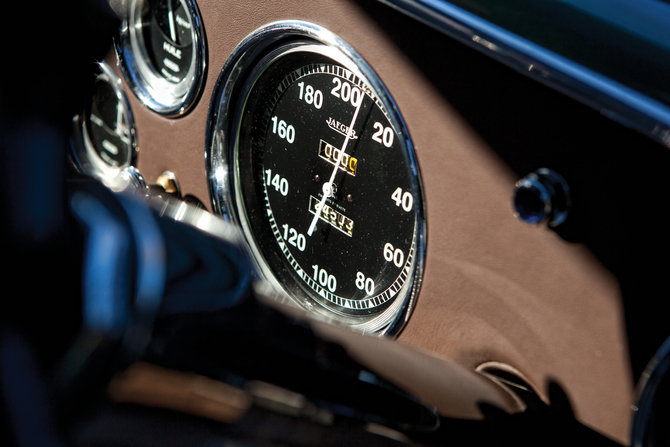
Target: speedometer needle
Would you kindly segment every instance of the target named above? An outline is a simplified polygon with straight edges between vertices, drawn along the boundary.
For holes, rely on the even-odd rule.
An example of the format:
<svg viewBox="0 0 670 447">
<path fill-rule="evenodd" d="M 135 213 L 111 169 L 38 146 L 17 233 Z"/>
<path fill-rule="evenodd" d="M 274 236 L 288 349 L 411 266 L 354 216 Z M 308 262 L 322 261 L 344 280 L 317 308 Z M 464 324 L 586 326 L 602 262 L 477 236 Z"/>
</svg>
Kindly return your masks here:
<svg viewBox="0 0 670 447">
<path fill-rule="evenodd" d="M 362 104 L 363 103 L 364 93 L 361 92 L 359 96 L 359 100 L 344 142 L 332 173 L 328 182 L 323 185 L 323 196 L 316 208 L 316 212 L 314 217 L 307 232 L 308 236 L 311 236 L 315 227 L 324 204 L 327 198 L 332 194 L 333 188 L 333 182 L 350 139 L 351 134 Z"/>
<path fill-rule="evenodd" d="M 178 44 L 177 39 L 174 22 L 174 17 L 172 4 L 172 0 L 168 0 L 168 16 L 169 22 L 170 34 L 172 41 L 176 44 Z"/>
</svg>

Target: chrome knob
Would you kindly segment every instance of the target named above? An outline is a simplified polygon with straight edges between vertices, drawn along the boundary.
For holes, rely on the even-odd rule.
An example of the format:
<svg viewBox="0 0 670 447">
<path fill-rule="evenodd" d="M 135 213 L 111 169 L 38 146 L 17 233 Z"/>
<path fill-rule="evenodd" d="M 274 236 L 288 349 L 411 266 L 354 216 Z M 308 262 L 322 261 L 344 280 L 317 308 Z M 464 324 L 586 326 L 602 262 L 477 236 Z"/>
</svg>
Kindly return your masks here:
<svg viewBox="0 0 670 447">
<path fill-rule="evenodd" d="M 539 224 L 546 223 L 550 226 L 554 227 L 564 222 L 568 215 L 570 207 L 570 192 L 566 181 L 554 171 L 546 168 L 542 168 L 532 172 L 517 182 L 515 186 L 515 193 L 513 199 L 514 215 L 522 221 L 528 224 Z"/>
<path fill-rule="evenodd" d="M 113 178 L 104 180 L 104 182 L 111 190 L 115 192 L 132 191 L 140 194 L 145 197 L 148 197 L 149 193 L 149 188 L 143 176 L 139 170 L 133 166 L 129 166 L 119 171 L 119 173 Z"/>
</svg>

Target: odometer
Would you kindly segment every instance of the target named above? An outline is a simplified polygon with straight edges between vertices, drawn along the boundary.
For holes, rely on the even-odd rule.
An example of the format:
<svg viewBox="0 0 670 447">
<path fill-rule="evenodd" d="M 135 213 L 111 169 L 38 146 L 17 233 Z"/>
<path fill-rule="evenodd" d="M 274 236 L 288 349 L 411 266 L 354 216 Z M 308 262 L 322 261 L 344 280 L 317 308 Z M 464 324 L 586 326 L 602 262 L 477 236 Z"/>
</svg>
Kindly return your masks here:
<svg viewBox="0 0 670 447">
<path fill-rule="evenodd" d="M 421 184 L 410 140 L 397 110 L 381 83 L 367 65 L 351 56 L 353 51 L 338 40 L 340 46 L 324 44 L 317 39 L 333 43 L 333 35 L 327 40 L 320 29 L 316 39 L 301 39 L 270 47 L 253 64 L 246 60 L 247 76 L 233 94 L 230 76 L 222 85 L 227 86 L 215 96 L 211 160 L 222 159 L 220 151 L 229 151 L 226 156 L 232 163 L 232 197 L 217 193 L 216 175 L 212 176 L 212 191 L 221 211 L 232 201 L 232 214 L 241 226 L 260 275 L 286 292 L 304 307 L 365 331 L 395 332 L 401 327 L 411 309 L 420 279 L 423 254 L 424 224 Z M 228 95 L 234 96 L 236 105 L 232 112 Z"/>
</svg>

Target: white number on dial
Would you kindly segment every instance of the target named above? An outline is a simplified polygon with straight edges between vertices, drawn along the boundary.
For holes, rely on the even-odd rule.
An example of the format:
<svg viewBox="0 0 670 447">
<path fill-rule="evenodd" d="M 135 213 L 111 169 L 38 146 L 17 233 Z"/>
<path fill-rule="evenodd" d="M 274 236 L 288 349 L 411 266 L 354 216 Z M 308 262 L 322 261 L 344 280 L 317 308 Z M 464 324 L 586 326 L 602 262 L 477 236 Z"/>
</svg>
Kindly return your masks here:
<svg viewBox="0 0 670 447">
<path fill-rule="evenodd" d="M 408 191 L 403 192 L 399 186 L 394 192 L 391 197 L 395 202 L 398 207 L 402 206 L 403 210 L 407 212 L 411 211 L 413 206 L 413 198 L 410 192 Z"/>
<path fill-rule="evenodd" d="M 391 127 L 385 127 L 379 122 L 375 122 L 374 127 L 377 131 L 372 135 L 372 139 L 377 142 L 385 146 L 390 148 L 393 143 L 394 135 L 393 131 Z"/>
<path fill-rule="evenodd" d="M 276 134 L 281 138 L 284 139 L 289 143 L 293 143 L 295 139 L 295 130 L 293 126 L 288 124 L 283 120 L 278 120 L 277 116 L 275 116 L 271 119 L 273 123 L 273 128 L 272 132 Z"/>
<path fill-rule="evenodd" d="M 363 98 L 363 94 L 361 90 L 356 87 L 352 87 L 347 81 L 343 81 L 336 77 L 335 76 L 331 82 L 337 85 L 330 91 L 332 95 L 341 99 L 345 102 L 350 102 L 354 107 L 358 107 L 361 102 Z"/>
<path fill-rule="evenodd" d="M 304 235 L 298 232 L 293 228 L 291 228 L 286 224 L 283 225 L 284 233 L 284 238 L 287 242 L 295 247 L 297 247 L 300 251 L 304 251 L 306 246 L 306 239 Z"/>
<path fill-rule="evenodd" d="M 327 287 L 330 292 L 333 293 L 335 292 L 337 285 L 337 280 L 333 275 L 329 275 L 325 269 L 320 269 L 318 265 L 312 265 L 313 271 L 314 271 L 313 275 L 313 279 L 319 282 L 323 287 Z"/>
<path fill-rule="evenodd" d="M 323 103 L 323 95 L 320 90 L 316 90 L 310 85 L 305 85 L 304 81 L 297 84 L 300 88 L 299 95 L 299 99 L 302 100 L 304 99 L 306 103 L 311 105 L 313 104 L 315 108 L 320 109 Z"/>
<path fill-rule="evenodd" d="M 289 190 L 289 186 L 288 182 L 285 178 L 281 177 L 277 173 L 273 178 L 271 174 L 271 169 L 265 170 L 266 176 L 266 185 L 269 186 L 271 185 L 274 186 L 275 190 L 279 192 L 284 196 L 287 196 Z"/>
<path fill-rule="evenodd" d="M 373 278 L 366 278 L 362 272 L 357 272 L 356 284 L 357 288 L 361 290 L 365 290 L 366 294 L 369 296 L 373 295 L 375 286 Z"/>
<path fill-rule="evenodd" d="M 401 249 L 397 248 L 394 250 L 393 244 L 386 243 L 383 251 L 385 260 L 388 262 L 393 262 L 398 268 L 402 267 L 404 259 L 404 254 Z"/>
</svg>

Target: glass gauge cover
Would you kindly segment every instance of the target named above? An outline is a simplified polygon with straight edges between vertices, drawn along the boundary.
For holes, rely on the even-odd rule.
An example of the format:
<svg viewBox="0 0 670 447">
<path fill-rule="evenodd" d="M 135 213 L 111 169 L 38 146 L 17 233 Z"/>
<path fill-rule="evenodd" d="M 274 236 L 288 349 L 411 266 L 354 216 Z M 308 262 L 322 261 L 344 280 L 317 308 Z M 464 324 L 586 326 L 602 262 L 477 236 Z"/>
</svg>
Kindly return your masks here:
<svg viewBox="0 0 670 447">
<path fill-rule="evenodd" d="M 83 112 L 74 119 L 73 157 L 77 166 L 81 171 L 104 181 L 116 178 L 123 169 L 135 164 L 138 149 L 135 126 L 129 102 L 123 89 L 122 82 L 110 66 L 103 62 L 99 64 L 100 72 L 97 76 Z"/>
<path fill-rule="evenodd" d="M 194 105 L 203 82 L 206 60 L 205 55 L 204 34 L 198 9 L 192 0 L 132 0 L 127 2 L 126 16 L 123 21 L 118 49 L 122 59 L 124 72 L 134 92 L 143 103 L 153 110 L 164 115 L 176 117 L 185 113 Z"/>
<path fill-rule="evenodd" d="M 353 50 L 332 34 L 311 24 L 281 22 L 258 31 L 243 43 L 223 70 L 211 108 L 208 165 L 214 207 L 240 224 L 259 275 L 305 308 L 343 324 L 368 332 L 398 333 L 412 309 L 420 283 L 424 253 L 424 204 L 419 173 L 411 141 L 397 108 L 377 76 Z"/>
</svg>

